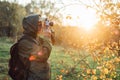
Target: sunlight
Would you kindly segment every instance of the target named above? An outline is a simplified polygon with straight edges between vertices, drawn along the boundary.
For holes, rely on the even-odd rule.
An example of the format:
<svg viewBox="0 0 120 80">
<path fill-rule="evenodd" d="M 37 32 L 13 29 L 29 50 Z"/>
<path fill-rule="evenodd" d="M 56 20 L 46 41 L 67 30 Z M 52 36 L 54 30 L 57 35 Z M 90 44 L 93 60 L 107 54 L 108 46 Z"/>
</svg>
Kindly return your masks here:
<svg viewBox="0 0 120 80">
<path fill-rule="evenodd" d="M 89 10 L 83 14 L 80 18 L 80 23 L 82 24 L 78 26 L 80 27 L 84 27 L 87 31 L 88 30 L 92 29 L 97 22 L 98 20 L 95 13 Z"/>
<path fill-rule="evenodd" d="M 97 22 L 98 20 L 96 16 L 96 12 L 94 10 L 81 7 L 82 8 L 76 7 L 72 7 L 71 10 L 72 8 L 71 12 L 70 10 L 66 12 L 70 13 L 70 15 L 69 13 L 63 22 L 65 22 L 63 24 L 67 26 L 73 26 L 82 27 L 87 30 L 88 30 L 92 29 Z M 82 10 L 79 10 L 80 9 Z"/>
</svg>

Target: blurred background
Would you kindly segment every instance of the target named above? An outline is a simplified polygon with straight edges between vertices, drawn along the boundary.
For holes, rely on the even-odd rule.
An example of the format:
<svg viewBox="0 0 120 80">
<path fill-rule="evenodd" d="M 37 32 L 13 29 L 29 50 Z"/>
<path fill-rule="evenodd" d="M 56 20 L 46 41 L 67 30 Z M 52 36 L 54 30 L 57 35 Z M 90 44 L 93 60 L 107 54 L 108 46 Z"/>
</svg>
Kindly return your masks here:
<svg viewBox="0 0 120 80">
<path fill-rule="evenodd" d="M 40 14 L 43 18 L 47 18 L 51 21 L 54 22 L 54 26 L 50 27 L 54 30 L 54 36 L 55 42 L 50 60 L 52 61 L 52 80 L 104 80 L 119 80 L 120 78 L 120 24 L 120 0 L 23 0 L 0 0 L 0 80 L 9 80 L 8 76 L 6 76 L 7 74 L 8 67 L 7 67 L 9 56 L 9 49 L 11 45 L 19 39 L 22 35 L 23 30 L 22 25 L 22 19 L 27 15 L 35 13 Z M 55 59 L 57 58 L 58 60 Z"/>
</svg>

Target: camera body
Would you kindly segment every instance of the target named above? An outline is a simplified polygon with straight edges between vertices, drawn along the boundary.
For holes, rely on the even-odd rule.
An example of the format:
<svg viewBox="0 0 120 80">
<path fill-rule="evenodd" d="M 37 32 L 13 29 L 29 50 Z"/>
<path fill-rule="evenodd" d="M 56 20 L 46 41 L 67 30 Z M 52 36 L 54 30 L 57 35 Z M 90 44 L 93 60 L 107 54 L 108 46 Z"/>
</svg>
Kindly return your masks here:
<svg viewBox="0 0 120 80">
<path fill-rule="evenodd" d="M 39 17 L 39 21 L 43 24 L 41 25 L 45 25 L 45 23 L 46 19 L 49 21 L 49 26 L 53 26 L 55 24 L 53 22 L 48 20 L 47 18 L 41 17 Z"/>
<path fill-rule="evenodd" d="M 50 22 L 49 25 L 52 26 L 55 24 L 52 22 Z"/>
</svg>

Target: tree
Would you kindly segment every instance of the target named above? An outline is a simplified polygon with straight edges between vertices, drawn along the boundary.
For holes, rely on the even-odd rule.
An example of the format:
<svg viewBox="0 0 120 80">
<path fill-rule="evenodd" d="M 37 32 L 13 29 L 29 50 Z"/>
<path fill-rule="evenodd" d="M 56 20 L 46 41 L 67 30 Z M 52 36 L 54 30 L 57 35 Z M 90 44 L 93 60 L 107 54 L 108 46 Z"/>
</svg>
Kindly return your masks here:
<svg viewBox="0 0 120 80">
<path fill-rule="evenodd" d="M 0 13 L 1 11 L 0 16 L 0 25 L 1 23 L 0 27 L 7 27 L 5 26 L 10 27 L 11 31 L 9 32 L 11 32 L 11 36 L 16 36 L 18 31 L 19 32 L 20 32 L 22 25 L 21 26 L 22 22 L 22 19 L 26 14 L 25 8 L 23 6 L 19 5 L 16 3 L 10 3 L 5 1 L 1 1 L 0 4 Z"/>
<path fill-rule="evenodd" d="M 56 8 L 56 2 L 54 2 L 50 0 L 40 0 L 34 1 L 36 0 L 31 0 L 31 3 L 25 6 L 26 9 L 28 13 L 36 13 L 41 14 L 42 17 L 46 17 L 50 19 L 52 21 L 53 21 L 58 24 L 62 22 L 61 21 L 60 19 L 62 18 L 62 15 L 59 13 L 58 12 L 59 8 Z M 58 13 L 57 14 L 57 15 L 54 14 Z"/>
<path fill-rule="evenodd" d="M 98 18 L 100 18 L 99 22 L 97 23 L 101 26 L 98 27 L 104 27 L 102 26 L 106 27 L 104 26 L 109 26 L 109 31 L 105 31 L 108 33 L 105 33 L 109 35 L 107 36 L 110 36 L 112 40 L 115 39 L 113 40 L 119 42 L 120 36 L 120 14 L 119 16 L 120 12 L 120 1 L 118 0 L 85 0 L 90 3 L 88 4 L 84 3 L 84 1 L 80 0 L 78 0 L 78 1 L 88 8 L 90 8 L 96 10 L 96 15 L 97 13 Z"/>
<path fill-rule="evenodd" d="M 87 4 L 83 2 L 85 1 L 78 0 L 78 1 L 88 8 L 92 8 L 92 9 L 96 10 L 96 13 L 104 25 L 107 24 L 116 26 L 115 25 L 119 26 L 118 25 L 120 24 L 119 19 L 120 21 L 120 14 L 119 16 L 120 12 L 120 1 L 118 0 L 88 0 L 90 1 L 86 0 L 90 3 L 92 4 Z"/>
</svg>

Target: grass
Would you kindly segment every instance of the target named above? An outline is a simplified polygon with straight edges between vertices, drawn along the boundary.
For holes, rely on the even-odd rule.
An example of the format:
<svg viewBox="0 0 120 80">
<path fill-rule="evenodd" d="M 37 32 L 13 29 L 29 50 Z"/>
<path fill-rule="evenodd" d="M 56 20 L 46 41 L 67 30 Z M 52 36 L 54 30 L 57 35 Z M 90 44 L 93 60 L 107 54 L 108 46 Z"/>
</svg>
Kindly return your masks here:
<svg viewBox="0 0 120 80">
<path fill-rule="evenodd" d="M 11 40 L 5 37 L 1 37 L 3 38 L 0 38 L 0 80 L 5 80 L 7 78 L 9 80 L 10 80 L 10 78 L 7 74 L 8 70 L 8 66 L 9 56 L 10 58 L 9 53 L 10 47 L 11 47 L 13 43 L 14 42 L 10 41 Z M 55 78 L 55 76 L 59 75 L 60 69 L 63 69 L 64 68 L 63 65 L 58 64 L 62 62 L 62 61 L 67 62 L 69 62 L 70 58 L 70 56 L 68 55 L 64 55 L 65 52 L 63 48 L 61 47 L 59 47 L 53 46 L 52 52 L 50 58 L 49 57 L 51 65 L 52 76 L 52 80 L 56 79 Z"/>
<path fill-rule="evenodd" d="M 10 41 L 11 40 L 5 37 L 1 37 L 3 38 L 0 38 L 0 80 L 6 80 L 6 79 L 10 80 L 10 77 L 7 75 L 8 67 L 9 54 L 9 50 L 12 44 L 12 42 Z"/>
<path fill-rule="evenodd" d="M 53 47 L 50 58 L 49 59 L 51 66 L 51 76 L 52 80 L 55 80 L 58 75 L 61 75 L 61 70 L 69 68 L 71 66 L 72 66 L 73 63 L 74 65 L 74 61 L 70 58 L 73 57 L 69 55 L 68 52 L 69 51 L 71 51 L 71 53 L 78 53 L 74 51 L 73 50 L 64 48 L 59 46 L 53 46 Z M 9 38 L 3 37 L 4 38 L 0 38 L 0 80 L 6 80 L 4 79 L 11 80 L 9 76 L 7 75 L 8 69 L 9 52 L 10 48 L 13 43 Z M 63 79 L 68 80 L 69 80 L 69 78 L 63 77 Z M 74 54 L 73 56 L 75 56 Z"/>
<path fill-rule="evenodd" d="M 67 67 L 68 67 L 72 65 L 73 63 L 72 59 L 71 61 L 71 56 L 67 54 L 66 53 L 65 49 L 62 47 L 57 46 L 53 46 L 53 47 L 50 58 L 49 59 L 51 66 L 51 70 L 52 74 L 51 74 L 52 76 L 52 80 L 55 80 L 56 78 L 56 76 L 61 75 L 60 70 L 65 69 L 67 65 Z M 5 80 L 6 79 L 11 80 L 7 73 L 8 71 L 8 66 L 9 56 L 10 58 L 9 53 L 10 47 L 12 46 L 13 42 L 9 39 L 5 37 L 1 38 L 0 39 L 0 80 Z"/>
<path fill-rule="evenodd" d="M 60 70 L 64 69 L 64 66 L 69 63 L 70 63 L 70 56 L 69 55 L 65 55 L 65 53 L 64 48 L 60 47 L 53 46 L 53 48 L 50 58 L 51 64 L 52 76 L 52 80 L 55 80 L 56 76 L 59 75 L 60 75 Z M 67 64 L 64 64 L 65 63 Z"/>
<path fill-rule="evenodd" d="M 88 53 L 84 51 L 81 50 L 81 51 L 74 50 L 70 48 L 66 48 L 65 46 L 65 48 L 60 46 L 53 46 L 51 54 L 49 59 L 51 66 L 51 80 L 56 80 L 57 77 L 61 75 L 62 75 L 62 79 L 60 80 L 84 80 L 80 78 L 76 78 L 75 75 L 77 75 L 72 73 L 71 75 L 67 76 L 64 75 L 64 71 L 63 73 L 60 71 L 64 70 L 68 70 L 73 67 L 76 63 L 77 62 L 73 60 L 77 59 L 80 60 L 84 58 L 84 56 L 88 55 Z M 11 80 L 11 78 L 7 75 L 8 69 L 9 52 L 9 50 L 11 46 L 14 43 L 11 40 L 5 37 L 1 38 L 0 39 L 0 80 Z M 91 57 L 92 56 L 87 56 L 89 57 L 85 58 L 88 62 L 89 60 L 89 64 L 90 68 L 95 68 L 96 64 Z M 76 69 L 79 73 L 78 76 L 81 72 L 79 71 L 81 70 L 80 67 L 81 65 L 85 65 L 84 61 L 83 63 L 79 63 L 75 68 L 76 68 L 75 71 Z"/>
</svg>

